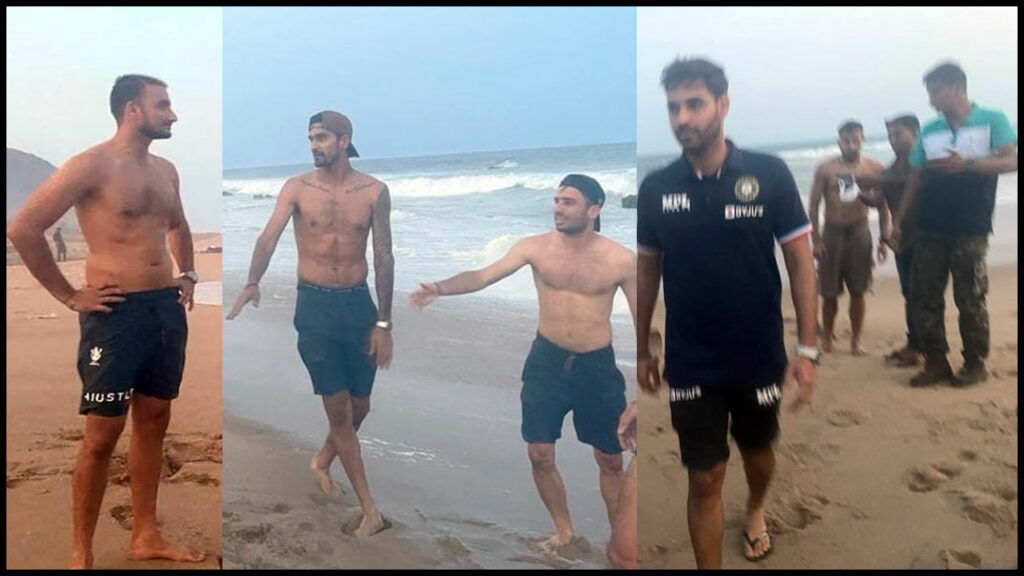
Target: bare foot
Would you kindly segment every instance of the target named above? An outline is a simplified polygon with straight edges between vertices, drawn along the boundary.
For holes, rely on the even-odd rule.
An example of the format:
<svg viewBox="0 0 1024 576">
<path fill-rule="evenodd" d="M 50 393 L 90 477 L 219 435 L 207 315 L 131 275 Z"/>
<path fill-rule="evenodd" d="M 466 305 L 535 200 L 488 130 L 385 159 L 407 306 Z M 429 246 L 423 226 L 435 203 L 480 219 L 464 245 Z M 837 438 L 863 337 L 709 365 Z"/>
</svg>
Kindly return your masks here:
<svg viewBox="0 0 1024 576">
<path fill-rule="evenodd" d="M 573 532 L 567 532 L 565 533 L 557 533 L 549 538 L 540 543 L 540 547 L 543 551 L 551 553 L 570 543 L 573 539 Z"/>
<path fill-rule="evenodd" d="M 331 479 L 329 469 L 324 469 L 319 466 L 316 454 L 310 461 L 310 469 L 316 478 L 319 485 L 324 494 L 331 495 L 335 494 L 336 490 L 336 486 Z"/>
<path fill-rule="evenodd" d="M 865 356 L 867 353 L 866 349 L 858 343 L 851 343 L 851 352 L 853 356 Z"/>
<path fill-rule="evenodd" d="M 826 334 L 822 338 L 821 351 L 827 353 L 832 351 L 832 343 L 834 336 Z"/>
<path fill-rule="evenodd" d="M 747 523 L 745 529 L 746 542 L 744 548 L 744 556 L 749 560 L 755 561 L 760 559 L 767 555 L 771 549 L 771 542 L 767 530 L 767 526 L 764 518 L 763 509 L 749 511 L 747 517 Z"/>
<path fill-rule="evenodd" d="M 355 535 L 360 538 L 368 538 L 389 528 L 393 525 L 381 515 L 378 511 L 374 511 L 372 514 L 364 515 L 359 527 L 355 531 Z"/>
<path fill-rule="evenodd" d="M 72 552 L 71 559 L 69 565 L 69 569 L 92 569 L 94 560 L 91 551 L 86 551 L 82 552 Z"/>
<path fill-rule="evenodd" d="M 152 537 L 142 537 L 132 542 L 128 555 L 129 559 L 137 561 L 156 559 L 163 559 L 180 562 L 201 562 L 207 557 L 205 553 L 183 548 L 174 547 L 157 534 Z"/>
</svg>

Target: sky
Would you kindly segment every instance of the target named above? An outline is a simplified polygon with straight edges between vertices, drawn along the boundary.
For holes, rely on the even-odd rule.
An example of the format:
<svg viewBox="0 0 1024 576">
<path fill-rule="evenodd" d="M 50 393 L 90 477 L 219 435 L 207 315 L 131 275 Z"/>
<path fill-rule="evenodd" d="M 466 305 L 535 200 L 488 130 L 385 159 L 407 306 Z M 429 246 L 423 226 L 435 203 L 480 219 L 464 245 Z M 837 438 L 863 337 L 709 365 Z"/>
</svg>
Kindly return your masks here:
<svg viewBox="0 0 1024 576">
<path fill-rule="evenodd" d="M 172 107 L 179 119 L 172 129 L 172 139 L 153 142 L 150 151 L 175 163 L 180 176 L 182 203 L 193 231 L 220 231 L 220 216 L 222 171 L 221 109 L 222 101 L 222 12 L 220 8 L 66 8 L 7 7 L 7 146 L 31 153 L 57 166 L 75 154 L 113 136 L 117 125 L 109 110 L 109 93 L 117 76 L 128 73 L 150 74 L 167 82 Z"/>
<path fill-rule="evenodd" d="M 323 109 L 335 109 L 349 116 L 354 124 L 354 142 L 363 158 L 382 158 L 636 141 L 636 10 L 632 7 L 602 8 L 449 8 L 427 7 L 369 8 L 230 8 L 225 8 L 224 43 L 225 168 L 284 165 L 310 161 L 306 131 L 309 116 Z"/>
<path fill-rule="evenodd" d="M 637 82 L 638 154 L 677 153 L 680 147 L 669 129 L 664 91 L 659 82 L 662 69 L 677 56 L 704 56 L 722 66 L 729 81 L 731 108 L 725 123 L 727 135 L 740 145 L 755 146 L 833 138 L 840 123 L 849 117 L 861 120 L 869 137 L 885 135 L 884 119 L 902 111 L 915 112 L 923 122 L 938 115 L 929 105 L 922 77 L 942 60 L 957 60 L 968 77 L 968 96 L 980 105 L 1001 109 L 1014 124 L 1017 120 L 1017 8 L 933 8 L 852 8 L 705 7 L 699 8 L 639 8 L 638 13 Z"/>
</svg>

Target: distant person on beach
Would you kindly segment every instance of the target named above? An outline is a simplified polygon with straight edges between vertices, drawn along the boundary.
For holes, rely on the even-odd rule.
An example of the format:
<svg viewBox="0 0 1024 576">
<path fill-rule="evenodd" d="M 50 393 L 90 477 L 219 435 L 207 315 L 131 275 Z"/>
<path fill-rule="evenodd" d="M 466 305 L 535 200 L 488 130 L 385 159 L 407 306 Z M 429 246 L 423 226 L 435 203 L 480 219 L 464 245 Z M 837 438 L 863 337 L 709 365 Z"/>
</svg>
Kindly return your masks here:
<svg viewBox="0 0 1024 576">
<path fill-rule="evenodd" d="M 636 569 L 637 565 L 637 462 L 637 431 L 638 405 L 635 399 L 623 413 L 619 420 L 618 435 L 621 447 L 627 451 L 632 451 L 633 456 L 625 474 L 617 506 L 616 517 L 612 524 L 611 537 L 607 547 L 607 558 L 614 569 Z"/>
<path fill-rule="evenodd" d="M 413 305 L 422 309 L 441 296 L 451 296 L 479 291 L 509 276 L 524 266 L 531 266 L 539 302 L 539 328 L 522 372 L 522 438 L 527 444 L 535 484 L 555 524 L 556 533 L 542 544 L 546 550 L 556 550 L 572 541 L 574 533 L 563 482 L 555 462 L 555 441 L 560 437 L 564 416 L 571 410 L 578 440 L 592 446 L 599 469 L 600 487 L 610 523 L 614 524 L 623 478 L 622 450 L 617 437 L 617 423 L 626 406 L 624 378 L 615 365 L 610 318 L 615 294 L 622 289 L 635 319 L 636 261 L 633 252 L 598 233 L 605 194 L 599 183 L 588 175 L 570 174 L 561 181 L 554 198 L 554 231 L 520 239 L 503 258 L 483 269 L 463 272 L 443 281 L 425 283 L 410 297 Z"/>
<path fill-rule="evenodd" d="M 852 330 L 851 351 L 854 356 L 866 354 L 861 341 L 866 313 L 866 293 L 871 285 L 873 264 L 871 235 L 868 221 L 869 207 L 859 199 L 866 179 L 876 180 L 883 168 L 877 161 L 861 156 L 861 150 L 864 140 L 863 127 L 858 121 L 846 121 L 839 129 L 840 156 L 826 161 L 817 167 L 810 195 L 809 210 L 813 231 L 814 257 L 819 260 L 818 276 L 820 293 L 823 299 L 822 314 L 823 327 L 822 350 L 830 353 L 835 338 L 834 327 L 838 309 L 838 297 L 842 294 L 844 283 L 850 294 L 849 316 Z M 881 230 L 888 232 L 890 213 L 885 210 L 879 210 Z M 880 238 L 877 252 L 879 261 L 885 260 L 887 252 L 886 243 Z M 825 223 L 823 232 L 819 224 L 819 208 L 823 198 L 825 203 Z"/>
<path fill-rule="evenodd" d="M 893 214 L 901 207 L 905 186 L 911 169 L 910 154 L 920 131 L 920 123 L 914 114 L 904 114 L 886 121 L 889 143 L 895 155 L 894 163 L 883 171 L 877 181 L 864 176 L 865 190 L 861 191 L 860 200 L 870 207 L 878 208 L 881 215 L 888 211 Z M 904 226 L 902 247 L 897 251 L 894 247 L 894 258 L 897 268 L 901 291 L 905 301 L 905 318 L 907 326 L 907 341 L 905 346 L 886 355 L 886 361 L 902 367 L 919 365 L 923 356 L 915 316 L 916 306 L 913 302 L 913 283 L 912 266 L 916 228 L 913 215 L 908 215 Z M 880 217 L 880 251 L 883 244 L 891 244 L 891 230 L 882 230 Z"/>
<path fill-rule="evenodd" d="M 352 143 L 353 129 L 349 119 L 336 111 L 323 111 L 309 118 L 308 137 L 316 169 L 288 180 L 282 187 L 275 208 L 254 249 L 247 282 L 226 319 L 233 320 L 249 302 L 258 307 L 260 299 L 259 282 L 266 271 L 278 241 L 289 220 L 293 220 L 298 256 L 298 284 L 294 326 L 298 333 L 298 350 L 312 381 L 314 394 L 321 396 L 330 428 L 322 448 L 311 458 L 310 467 L 324 493 L 336 490 L 328 472 L 334 457 L 338 456 L 360 503 L 363 516 L 355 535 L 368 538 L 391 525 L 381 514 L 369 490 L 357 433 L 370 409 L 370 397 L 377 369 L 389 367 L 392 355 L 391 316 L 394 277 L 389 190 L 384 183 L 351 167 L 350 159 L 359 156 Z M 373 302 L 368 288 L 367 241 L 371 230 L 373 235 L 373 257 L 378 308 Z"/>
<path fill-rule="evenodd" d="M 71 158 L 33 192 L 8 228 L 8 236 L 32 275 L 57 299 L 78 315 L 81 329 L 77 368 L 84 387 L 78 412 L 86 416 L 84 438 L 72 477 L 73 537 L 70 568 L 92 568 L 92 541 L 107 481 L 110 458 L 131 411 L 133 422 L 128 462 L 132 496 L 132 534 L 128 557 L 134 560 L 162 559 L 191 562 L 203 561 L 205 554 L 172 546 L 159 535 L 156 506 L 163 461 L 163 440 L 170 418 L 172 400 L 178 396 L 184 365 L 188 330 L 184 306 L 192 310 L 194 285 L 199 281 L 193 268 L 192 238 L 181 204 L 178 173 L 172 163 L 149 152 L 151 141 L 170 138 L 172 124 L 177 121 L 163 80 L 134 74 L 118 77 L 110 93 L 110 109 L 118 124 L 115 136 Z M 59 271 L 43 233 L 73 206 L 88 248 L 84 286 L 76 290 Z M 175 262 L 182 273 L 176 278 L 173 274 Z"/>
<path fill-rule="evenodd" d="M 52 238 L 55 244 L 56 258 L 56 262 L 62 262 L 67 260 L 67 250 L 60 225 L 58 226 L 53 233 Z"/>
<path fill-rule="evenodd" d="M 765 498 L 775 465 L 772 445 L 779 433 L 778 412 L 783 392 L 797 383 L 792 410 L 810 402 L 817 372 L 815 271 L 808 237 L 812 229 L 791 172 L 781 159 L 740 149 L 724 137 L 723 123 L 730 107 L 727 78 L 720 67 L 702 58 L 673 60 L 662 72 L 669 123 L 684 151 L 681 158 L 644 178 L 638 194 L 638 385 L 653 394 L 661 385 L 657 361 L 650 352 L 651 324 L 660 285 L 664 277 L 666 325 L 664 378 L 669 382 L 672 425 L 678 433 L 681 457 L 689 475 L 687 512 L 691 539 L 698 569 L 722 567 L 723 505 L 721 495 L 729 452 L 727 435 L 730 429 L 742 455 L 749 489 L 743 540 L 744 556 L 751 561 L 762 560 L 773 550 L 764 513 Z M 794 357 L 786 358 L 781 303 L 782 287 L 775 254 L 775 242 L 782 246 L 797 316 L 798 342 Z"/>
<path fill-rule="evenodd" d="M 1003 112 L 978 106 L 968 98 L 966 74 L 956 63 L 942 63 L 923 77 L 931 105 L 942 115 L 924 126 L 910 156 L 911 171 L 907 182 L 904 200 L 896 214 L 892 238 L 897 247 L 903 244 L 910 213 L 916 212 L 918 234 L 914 246 L 913 271 L 913 300 L 918 308 L 915 317 L 925 360 L 924 370 L 909 381 L 912 387 L 930 386 L 947 380 L 959 388 L 987 380 L 985 362 L 990 348 L 990 329 L 986 298 L 988 287 L 986 258 L 999 174 L 1017 171 L 1016 135 Z M 945 354 L 950 350 L 945 334 L 945 291 L 950 275 L 953 280 L 953 295 L 958 309 L 964 363 L 955 376 Z"/>
</svg>

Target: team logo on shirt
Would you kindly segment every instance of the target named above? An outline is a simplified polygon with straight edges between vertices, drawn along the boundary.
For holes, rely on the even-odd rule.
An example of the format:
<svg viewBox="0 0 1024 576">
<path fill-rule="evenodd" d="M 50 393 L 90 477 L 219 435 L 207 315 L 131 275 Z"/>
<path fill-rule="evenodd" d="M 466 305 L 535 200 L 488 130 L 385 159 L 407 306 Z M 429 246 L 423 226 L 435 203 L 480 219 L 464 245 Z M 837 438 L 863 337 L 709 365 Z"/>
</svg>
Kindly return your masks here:
<svg viewBox="0 0 1024 576">
<path fill-rule="evenodd" d="M 98 347 L 93 347 L 90 351 L 90 356 L 91 362 L 88 364 L 91 366 L 99 366 L 99 361 L 101 358 L 102 352 L 102 348 Z"/>
<path fill-rule="evenodd" d="M 755 176 L 742 176 L 737 181 L 734 188 L 735 195 L 738 200 L 745 203 L 750 202 L 757 198 L 759 191 L 759 183 Z"/>
</svg>

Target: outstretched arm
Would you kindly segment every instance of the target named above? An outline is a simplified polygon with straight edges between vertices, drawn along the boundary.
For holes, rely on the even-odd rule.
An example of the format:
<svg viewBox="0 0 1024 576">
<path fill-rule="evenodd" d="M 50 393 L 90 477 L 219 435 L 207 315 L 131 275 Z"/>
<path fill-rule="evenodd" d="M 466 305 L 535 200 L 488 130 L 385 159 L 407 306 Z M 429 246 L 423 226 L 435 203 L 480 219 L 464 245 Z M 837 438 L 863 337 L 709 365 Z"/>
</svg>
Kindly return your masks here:
<svg viewBox="0 0 1024 576">
<path fill-rule="evenodd" d="M 441 281 L 421 284 L 421 288 L 414 293 L 411 298 L 413 305 L 421 308 L 430 304 L 439 296 L 457 295 L 478 291 L 507 277 L 529 263 L 529 238 L 517 242 L 504 257 L 482 269 L 463 272 Z"/>
<path fill-rule="evenodd" d="M 285 228 L 296 207 L 296 194 L 290 183 L 286 183 L 281 192 L 274 210 L 266 226 L 256 242 L 251 260 L 247 284 L 237 299 L 226 319 L 231 320 L 237 316 L 247 302 L 252 301 L 254 306 L 258 307 L 260 297 L 258 285 L 263 275 L 266 271 L 281 234 Z"/>
</svg>

